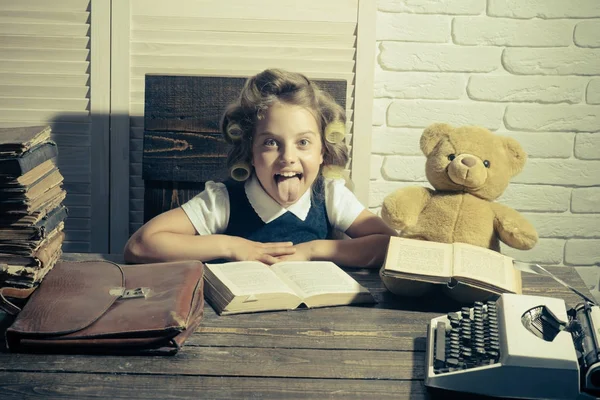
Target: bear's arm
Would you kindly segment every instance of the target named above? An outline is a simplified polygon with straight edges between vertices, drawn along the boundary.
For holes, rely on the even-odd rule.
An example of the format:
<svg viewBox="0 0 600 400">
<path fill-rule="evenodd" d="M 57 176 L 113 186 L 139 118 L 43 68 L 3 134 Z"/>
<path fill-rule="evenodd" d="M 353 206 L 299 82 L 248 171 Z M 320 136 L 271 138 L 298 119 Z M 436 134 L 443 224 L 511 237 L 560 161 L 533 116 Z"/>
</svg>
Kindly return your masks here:
<svg viewBox="0 0 600 400">
<path fill-rule="evenodd" d="M 494 221 L 494 227 L 501 241 L 514 248 L 521 250 L 528 250 L 534 247 L 538 239 L 538 235 L 532 224 L 528 221 L 517 211 L 504 205 L 497 203 L 490 203 L 495 216 Z"/>
<path fill-rule="evenodd" d="M 414 186 L 399 189 L 387 196 L 384 200 L 381 214 L 383 219 L 394 229 L 403 230 L 408 227 L 414 226 L 417 222 L 419 215 L 429 200 L 432 196 L 432 190 L 425 187 Z"/>
</svg>

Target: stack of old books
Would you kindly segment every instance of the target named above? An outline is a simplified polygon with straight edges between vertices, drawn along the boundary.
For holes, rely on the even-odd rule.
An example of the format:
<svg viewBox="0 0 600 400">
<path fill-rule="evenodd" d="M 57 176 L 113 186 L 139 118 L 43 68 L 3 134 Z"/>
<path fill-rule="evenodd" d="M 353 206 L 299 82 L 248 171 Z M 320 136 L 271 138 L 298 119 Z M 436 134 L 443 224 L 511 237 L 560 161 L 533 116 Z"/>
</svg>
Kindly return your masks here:
<svg viewBox="0 0 600 400">
<path fill-rule="evenodd" d="M 50 140 L 50 127 L 36 126 L 37 127 L 0 128 L 0 287 L 10 287 L 27 289 L 36 287 L 61 256 L 64 237 L 64 223 L 68 211 L 63 204 L 67 192 L 62 188 L 63 177 L 56 166 L 55 159 L 58 153 L 56 143 Z"/>
</svg>

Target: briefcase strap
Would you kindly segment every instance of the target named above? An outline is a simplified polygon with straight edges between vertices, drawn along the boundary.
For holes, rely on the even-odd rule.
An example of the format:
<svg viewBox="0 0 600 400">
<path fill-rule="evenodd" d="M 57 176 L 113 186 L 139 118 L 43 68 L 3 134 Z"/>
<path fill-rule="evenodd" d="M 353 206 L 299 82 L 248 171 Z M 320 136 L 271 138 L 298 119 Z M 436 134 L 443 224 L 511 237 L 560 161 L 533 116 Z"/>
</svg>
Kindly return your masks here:
<svg viewBox="0 0 600 400">
<path fill-rule="evenodd" d="M 21 310 L 20 308 L 7 299 L 7 297 L 19 299 L 25 299 L 29 297 L 33 292 L 36 288 L 23 289 L 8 287 L 0 288 L 0 309 L 11 315 L 17 315 Z"/>
</svg>

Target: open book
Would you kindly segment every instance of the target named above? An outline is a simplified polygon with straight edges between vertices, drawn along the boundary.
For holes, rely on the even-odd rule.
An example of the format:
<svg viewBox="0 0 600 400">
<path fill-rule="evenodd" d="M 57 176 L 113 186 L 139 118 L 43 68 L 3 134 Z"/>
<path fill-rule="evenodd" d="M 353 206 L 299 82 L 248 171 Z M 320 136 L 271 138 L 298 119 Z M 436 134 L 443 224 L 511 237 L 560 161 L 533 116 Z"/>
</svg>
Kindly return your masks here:
<svg viewBox="0 0 600 400">
<path fill-rule="evenodd" d="M 206 297 L 218 314 L 230 314 L 277 310 L 293 310 L 304 304 L 307 308 L 343 305 L 358 303 L 371 303 L 376 302 L 368 290 L 357 282 L 334 263 L 325 261 L 300 262 L 281 262 L 270 266 L 256 261 L 242 261 L 220 264 L 206 264 L 204 289 Z"/>
<path fill-rule="evenodd" d="M 493 294 L 499 294 L 507 292 L 521 294 L 522 289 L 521 274 L 513 265 L 513 259 L 489 249 L 463 243 L 442 243 L 396 237 L 391 237 L 385 261 L 380 273 L 387 287 L 386 280 L 393 283 L 394 280 L 415 281 L 436 284 L 443 284 L 450 287 L 461 284 Z"/>
</svg>

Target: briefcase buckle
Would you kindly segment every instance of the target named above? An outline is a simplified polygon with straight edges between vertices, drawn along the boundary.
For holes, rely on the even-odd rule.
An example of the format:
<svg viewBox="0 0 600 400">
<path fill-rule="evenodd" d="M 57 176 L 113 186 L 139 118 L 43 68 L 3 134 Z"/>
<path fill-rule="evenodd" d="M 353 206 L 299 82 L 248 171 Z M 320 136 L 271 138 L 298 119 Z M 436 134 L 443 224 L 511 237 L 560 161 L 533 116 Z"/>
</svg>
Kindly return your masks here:
<svg viewBox="0 0 600 400">
<path fill-rule="evenodd" d="M 146 287 L 140 287 L 132 289 L 126 289 L 122 287 L 116 287 L 118 288 L 113 288 L 108 292 L 112 295 L 123 299 L 142 298 L 146 298 L 150 292 L 150 288 Z"/>
<path fill-rule="evenodd" d="M 126 299 L 135 298 L 139 298 L 141 297 L 146 298 L 150 290 L 149 288 L 145 287 L 140 287 L 138 288 L 130 289 L 126 289 L 121 297 L 121 298 Z"/>
</svg>

